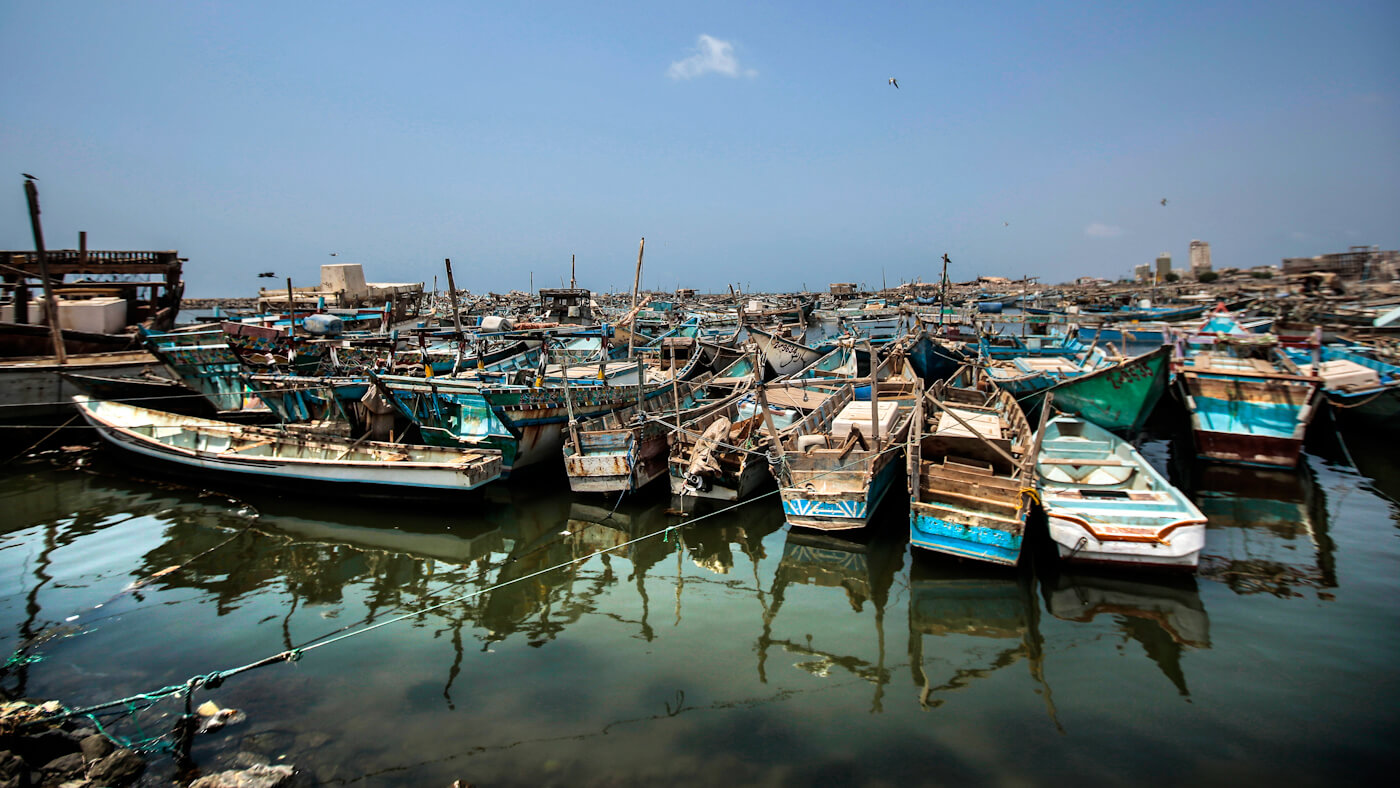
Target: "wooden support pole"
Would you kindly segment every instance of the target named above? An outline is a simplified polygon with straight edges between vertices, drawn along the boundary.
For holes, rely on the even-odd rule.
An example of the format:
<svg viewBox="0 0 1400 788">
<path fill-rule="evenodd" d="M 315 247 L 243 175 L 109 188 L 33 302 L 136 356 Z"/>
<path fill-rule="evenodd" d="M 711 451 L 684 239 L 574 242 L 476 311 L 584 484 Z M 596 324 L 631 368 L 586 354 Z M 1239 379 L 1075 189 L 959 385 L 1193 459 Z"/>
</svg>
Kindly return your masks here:
<svg viewBox="0 0 1400 788">
<path fill-rule="evenodd" d="M 464 338 L 461 326 L 457 295 L 450 259 L 445 257 L 445 263 L 453 321 L 454 331 L 457 347 L 456 360 L 454 364 L 454 375 L 456 372 L 456 368 L 460 363 L 463 351 Z"/>
<path fill-rule="evenodd" d="M 636 322 L 637 304 L 643 261 L 645 238 L 642 236 L 639 246 L 639 251 L 632 293 L 632 315 L 629 330 L 628 357 L 632 358 L 635 351 Z"/>
<path fill-rule="evenodd" d="M 757 389 L 757 396 L 762 413 L 764 424 L 771 437 L 777 456 L 781 460 L 784 456 L 784 452 L 781 437 L 774 425 L 766 393 L 766 386 L 760 383 Z M 781 478 L 779 484 L 785 483 Z"/>
<path fill-rule="evenodd" d="M 671 360 L 673 399 L 675 409 L 676 427 L 677 432 L 681 429 L 681 407 L 679 391 L 679 382 L 676 378 L 675 368 L 676 366 L 676 359 L 675 350 L 673 346 L 671 349 Z"/>
<path fill-rule="evenodd" d="M 295 311 L 295 305 L 294 294 L 291 277 L 287 277 L 286 282 L 288 301 L 289 331 L 289 336 L 296 336 Z"/>
<path fill-rule="evenodd" d="M 576 288 L 576 255 L 571 254 L 571 269 L 570 288 L 572 289 Z"/>
<path fill-rule="evenodd" d="M 61 324 L 56 300 L 54 296 L 48 270 L 47 257 L 41 223 L 37 188 L 32 180 L 27 179 L 24 184 L 29 207 L 32 233 L 34 238 L 45 300 L 47 320 L 49 324 L 55 357 L 58 364 L 66 364 L 66 352 L 62 336 Z"/>
</svg>

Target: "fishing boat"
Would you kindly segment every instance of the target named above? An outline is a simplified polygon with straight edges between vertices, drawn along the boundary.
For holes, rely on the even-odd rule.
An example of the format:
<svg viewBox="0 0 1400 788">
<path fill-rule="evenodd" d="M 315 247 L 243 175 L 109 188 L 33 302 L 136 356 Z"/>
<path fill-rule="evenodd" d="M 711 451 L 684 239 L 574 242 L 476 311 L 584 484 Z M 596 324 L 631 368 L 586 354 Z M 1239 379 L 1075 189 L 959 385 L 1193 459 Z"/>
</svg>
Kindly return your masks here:
<svg viewBox="0 0 1400 788">
<path fill-rule="evenodd" d="M 1296 466 L 1307 426 L 1314 416 L 1321 389 L 1321 378 L 1297 375 L 1297 368 L 1280 355 L 1276 339 L 1268 335 L 1245 338 L 1221 335 L 1212 350 L 1194 352 L 1182 361 L 1177 381 L 1190 416 L 1197 454 L 1205 459 L 1254 465 L 1291 467 Z"/>
<path fill-rule="evenodd" d="M 1117 432 L 1132 433 L 1142 428 L 1167 388 L 1170 379 L 1172 347 L 1162 346 L 1154 351 L 1120 360 L 1079 376 L 1066 378 L 1022 402 L 1023 408 L 1030 412 L 1047 397 L 1053 397 L 1054 407 L 1061 412 L 1076 415 L 1105 429 Z"/>
<path fill-rule="evenodd" d="M 826 530 L 840 530 L 864 527 L 896 479 L 916 406 L 922 393 L 922 382 L 902 358 L 896 357 L 887 360 L 863 389 L 869 391 L 862 401 L 857 400 L 855 383 L 848 383 L 816 409 L 807 414 L 781 438 L 779 462 L 775 469 L 787 522 L 794 526 Z"/>
<path fill-rule="evenodd" d="M 1034 448 L 1032 430 L 1015 398 L 983 378 L 973 381 L 971 368 L 963 367 L 951 381 L 935 384 L 920 400 L 909 439 L 907 460 L 910 492 L 910 542 L 917 547 L 956 556 L 1007 565 L 1017 564 L 1034 493 Z"/>
<path fill-rule="evenodd" d="M 708 376 L 693 382 L 679 382 L 672 386 L 670 396 L 651 397 L 643 402 L 569 426 L 563 449 L 564 464 L 573 492 L 635 492 L 666 473 L 668 454 L 668 438 L 674 427 L 685 421 L 697 418 L 720 406 L 726 397 L 734 393 L 733 387 L 711 385 Z M 742 381 L 741 390 L 746 389 L 751 381 Z"/>
<path fill-rule="evenodd" d="M 1132 444 L 1083 419 L 1059 415 L 1046 421 L 1039 438 L 1040 450 L 1036 461 L 1037 483 L 1050 534 L 1062 559 L 1075 562 L 1156 567 L 1195 570 L 1205 541 L 1206 518 L 1194 504 L 1147 462 Z"/>
<path fill-rule="evenodd" d="M 434 378 L 370 375 L 377 388 L 402 416 L 417 425 L 424 442 L 438 446 L 463 446 L 501 450 L 503 454 L 503 479 L 515 470 L 561 456 L 567 422 L 599 416 L 651 398 L 670 396 L 670 383 L 638 385 L 614 384 L 584 378 L 554 385 L 532 385 L 528 383 L 493 383 L 470 379 Z"/>
<path fill-rule="evenodd" d="M 828 350 L 810 347 L 797 342 L 750 326 L 747 330 L 750 338 L 757 346 L 773 376 L 782 376 L 794 374 L 818 361 Z"/>
<path fill-rule="evenodd" d="M 1400 381 L 1400 366 L 1380 361 L 1361 350 L 1341 345 L 1326 345 L 1317 349 L 1316 353 L 1298 348 L 1285 348 L 1284 352 L 1297 366 L 1301 375 L 1321 378 L 1324 395 L 1336 413 L 1363 426 L 1389 430 L 1400 428 Z"/>
<path fill-rule="evenodd" d="M 796 403 L 770 404 L 765 408 L 754 391 L 741 391 L 702 415 L 685 420 L 671 433 L 668 466 L 671 492 L 682 499 L 701 498 L 731 501 L 743 500 L 773 478 L 768 469 L 768 452 L 772 444 L 764 425 L 765 411 L 780 436 L 801 418 L 805 411 Z M 807 392 L 807 404 L 817 408 L 829 398 L 825 393 Z"/>
<path fill-rule="evenodd" d="M 396 496 L 473 490 L 501 476 L 501 454 L 493 451 L 403 445 L 344 439 L 190 417 L 77 395 L 72 398 L 83 418 L 111 445 L 147 457 L 196 470 L 226 473 L 246 481 L 305 489 L 308 484 L 339 492 L 380 493 Z"/>
<path fill-rule="evenodd" d="M 985 373 L 997 386 L 1007 391 L 1024 403 L 1033 400 L 1037 402 L 1046 389 L 1063 382 L 1079 378 L 1091 372 L 1108 367 L 1114 363 L 1102 348 L 1092 347 L 1078 356 L 1032 356 L 1001 358 L 988 361 Z"/>
</svg>

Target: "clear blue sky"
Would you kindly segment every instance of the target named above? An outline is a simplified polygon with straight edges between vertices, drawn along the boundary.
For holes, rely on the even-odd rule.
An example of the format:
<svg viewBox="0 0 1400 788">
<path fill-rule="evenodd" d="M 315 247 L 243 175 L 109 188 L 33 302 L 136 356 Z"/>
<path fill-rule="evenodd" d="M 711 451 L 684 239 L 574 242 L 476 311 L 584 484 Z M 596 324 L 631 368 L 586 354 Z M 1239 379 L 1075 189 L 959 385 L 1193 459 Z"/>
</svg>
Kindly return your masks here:
<svg viewBox="0 0 1400 788">
<path fill-rule="evenodd" d="M 49 247 L 73 248 L 82 229 L 98 249 L 179 249 L 187 258 L 188 296 L 251 295 L 263 270 L 313 285 L 323 262 L 362 262 L 371 281 L 429 281 L 451 256 L 459 285 L 478 292 L 557 284 L 577 253 L 582 286 L 629 289 L 639 237 L 647 236 L 645 286 L 723 290 L 728 282 L 785 290 L 837 281 L 935 280 L 940 254 L 952 255 L 952 276 L 1033 274 L 1057 281 L 1088 274 L 1116 277 L 1165 250 L 1184 263 L 1190 239 L 1210 241 L 1217 267 L 1266 264 L 1368 244 L 1400 248 L 1400 2 L 1113 3 L 639 3 L 77 2 L 6 0 L 0 4 L 0 181 L 0 247 L 32 249 L 20 172 L 38 175 Z"/>
</svg>

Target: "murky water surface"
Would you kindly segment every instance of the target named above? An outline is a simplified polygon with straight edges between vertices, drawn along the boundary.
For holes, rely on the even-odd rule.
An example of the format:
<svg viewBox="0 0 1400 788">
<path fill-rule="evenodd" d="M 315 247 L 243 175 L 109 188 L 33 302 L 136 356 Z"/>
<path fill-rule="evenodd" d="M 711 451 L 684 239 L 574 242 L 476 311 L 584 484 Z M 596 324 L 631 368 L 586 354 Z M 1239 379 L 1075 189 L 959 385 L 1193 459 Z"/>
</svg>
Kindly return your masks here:
<svg viewBox="0 0 1400 788">
<path fill-rule="evenodd" d="M 1399 469 L 1379 442 L 1318 440 L 1296 474 L 1196 464 L 1179 438 L 1159 433 L 1142 444 L 1148 457 L 1189 490 L 1211 521 L 1200 575 L 1179 578 L 1064 571 L 1042 550 L 1014 573 L 909 552 L 903 497 L 891 494 L 870 534 L 855 542 L 789 531 L 773 496 L 690 522 L 666 538 L 648 536 L 679 520 L 664 489 L 626 501 L 569 495 L 562 477 L 526 475 L 452 508 L 387 507 L 175 485 L 102 451 L 12 462 L 0 472 L 0 648 L 40 659 L 7 667 L 6 690 L 80 706 L 143 693 L 302 646 L 302 659 L 247 671 L 195 696 L 244 711 L 246 720 L 198 737 L 193 756 L 207 772 L 252 756 L 296 764 L 310 784 L 446 786 L 458 779 L 475 784 L 1042 784 L 1072 779 L 1082 784 L 1336 784 L 1383 774 L 1394 764 L 1400 705 L 1400 544 Z M 183 705 L 167 699 L 139 713 L 103 717 L 121 735 L 137 738 L 165 734 Z"/>
</svg>

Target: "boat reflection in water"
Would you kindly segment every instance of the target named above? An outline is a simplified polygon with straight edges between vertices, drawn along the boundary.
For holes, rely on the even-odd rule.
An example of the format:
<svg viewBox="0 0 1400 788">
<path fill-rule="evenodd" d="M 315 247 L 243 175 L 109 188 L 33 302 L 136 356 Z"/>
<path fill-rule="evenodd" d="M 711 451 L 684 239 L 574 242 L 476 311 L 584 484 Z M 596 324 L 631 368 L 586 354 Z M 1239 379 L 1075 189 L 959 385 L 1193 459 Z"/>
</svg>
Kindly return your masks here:
<svg viewBox="0 0 1400 788">
<path fill-rule="evenodd" d="M 1210 649 L 1209 618 L 1201 601 L 1195 577 L 1134 573 L 1099 569 L 1094 572 L 1059 573 L 1053 578 L 1041 581 L 1048 611 L 1058 619 L 1086 623 L 1093 621 L 1100 615 L 1111 616 L 1123 633 L 1139 643 L 1147 655 L 1184 697 L 1190 695 L 1181 663 L 1183 649 Z"/>
<path fill-rule="evenodd" d="M 842 532 L 840 536 L 806 529 L 789 529 L 771 589 L 771 600 L 763 615 L 763 629 L 757 644 L 759 680 L 768 682 L 767 660 L 773 646 L 798 658 L 793 667 L 822 678 L 838 668 L 875 685 L 871 712 L 882 712 L 883 693 L 892 673 L 886 666 L 884 614 L 894 576 L 902 567 L 906 544 L 903 538 L 903 517 L 891 517 L 888 508 L 877 513 L 877 528 Z M 810 610 L 800 620 L 807 634 L 800 638 L 775 636 L 774 631 L 780 610 L 796 590 L 795 585 L 823 590 L 802 594 L 799 603 L 819 604 L 820 613 L 813 615 Z M 867 602 L 873 614 L 875 653 L 874 660 L 858 655 L 869 647 L 870 639 L 860 633 L 867 625 L 858 621 L 865 613 Z M 841 605 L 837 589 L 843 592 L 845 605 Z"/>
<path fill-rule="evenodd" d="M 1031 678 L 1041 687 L 1050 717 L 1059 728 L 1051 691 L 1043 672 L 1043 640 L 1039 628 L 1040 609 L 1028 567 L 1008 569 L 951 562 L 940 557 L 916 554 L 910 568 L 909 651 L 912 676 L 919 689 L 918 700 L 925 711 L 943 705 L 944 697 L 1025 658 Z M 929 664 L 955 665 L 972 662 L 953 669 L 950 676 L 945 669 L 932 670 Z M 996 643 L 994 656 L 985 659 L 987 640 Z"/>
<path fill-rule="evenodd" d="M 1300 597 L 1299 588 L 1318 588 L 1321 599 L 1331 597 L 1325 590 L 1337 587 L 1334 544 L 1329 532 L 1326 499 L 1308 465 L 1312 458 L 1305 456 L 1293 472 L 1210 464 L 1193 465 L 1192 496 L 1209 520 L 1206 544 L 1198 576 L 1223 582 L 1238 594 L 1268 593 L 1281 597 Z"/>
</svg>

